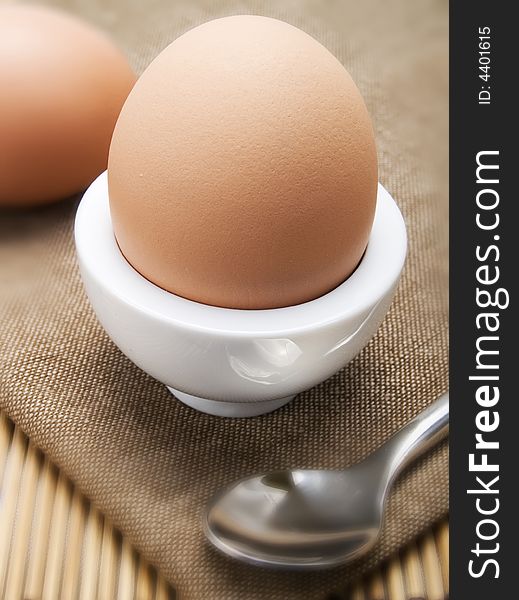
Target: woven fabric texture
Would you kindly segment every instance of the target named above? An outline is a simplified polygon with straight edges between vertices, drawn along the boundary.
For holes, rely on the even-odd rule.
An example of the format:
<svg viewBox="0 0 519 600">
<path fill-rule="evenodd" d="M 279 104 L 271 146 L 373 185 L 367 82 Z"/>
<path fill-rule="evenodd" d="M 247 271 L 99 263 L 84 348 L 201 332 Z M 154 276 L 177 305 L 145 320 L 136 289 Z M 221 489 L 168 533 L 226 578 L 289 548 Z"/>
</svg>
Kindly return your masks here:
<svg viewBox="0 0 519 600">
<path fill-rule="evenodd" d="M 228 420 L 197 413 L 172 398 L 166 388 L 143 373 L 116 349 L 97 322 L 83 293 L 75 259 L 72 230 L 77 198 L 39 210 L 0 212 L 0 406 L 52 458 L 186 598 L 321 599 L 345 588 L 351 578 L 376 565 L 448 512 L 448 449 L 445 443 L 425 457 L 400 479 L 391 497 L 381 539 L 370 555 L 351 565 L 318 573 L 267 572 L 233 562 L 207 546 L 199 526 L 203 506 L 214 490 L 236 478 L 254 472 L 287 467 L 340 468 L 362 459 L 448 387 L 447 241 L 447 2 L 443 0 L 363 0 L 203 1 L 75 0 L 55 3 L 107 29 L 126 52 L 139 73 L 163 47 L 191 27 L 215 17 L 244 13 L 262 14 L 286 20 L 316 37 L 342 61 L 359 85 L 373 118 L 380 160 L 380 179 L 398 201 L 408 226 L 409 256 L 393 306 L 376 337 L 352 363 L 321 385 L 301 395 L 281 410 L 255 419 Z"/>
</svg>

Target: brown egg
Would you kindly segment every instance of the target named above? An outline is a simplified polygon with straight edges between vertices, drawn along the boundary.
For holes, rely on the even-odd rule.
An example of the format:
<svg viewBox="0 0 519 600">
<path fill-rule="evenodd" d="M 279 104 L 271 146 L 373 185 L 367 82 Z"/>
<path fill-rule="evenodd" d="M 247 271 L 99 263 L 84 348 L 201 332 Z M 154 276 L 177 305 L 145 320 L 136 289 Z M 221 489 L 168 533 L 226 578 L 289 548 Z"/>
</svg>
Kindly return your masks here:
<svg viewBox="0 0 519 600">
<path fill-rule="evenodd" d="M 314 299 L 336 287 L 354 271 L 366 247 L 376 205 L 377 163 L 372 126 L 364 102 L 349 74 L 333 55 L 309 35 L 283 22 L 258 16 L 237 16 L 211 21 L 186 33 L 164 50 L 145 71 L 127 99 L 117 123 L 110 150 L 108 175 L 111 211 L 116 238 L 125 257 L 147 279 L 170 292 L 198 302 L 230 308 L 258 309 L 288 306 Z"/>
<path fill-rule="evenodd" d="M 35 205 L 58 200 L 84 189 L 106 167 L 111 134 L 121 107 L 136 79 L 123 55 L 104 34 L 72 17 L 53 10 L 32 6 L 0 6 L 0 205 L 15 206 Z"/>
</svg>

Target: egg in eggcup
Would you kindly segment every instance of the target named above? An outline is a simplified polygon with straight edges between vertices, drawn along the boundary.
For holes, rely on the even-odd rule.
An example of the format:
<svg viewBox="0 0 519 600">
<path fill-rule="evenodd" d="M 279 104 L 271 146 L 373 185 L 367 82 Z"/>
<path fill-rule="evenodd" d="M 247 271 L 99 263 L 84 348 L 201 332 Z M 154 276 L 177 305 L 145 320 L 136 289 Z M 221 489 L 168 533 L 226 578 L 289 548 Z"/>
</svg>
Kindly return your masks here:
<svg viewBox="0 0 519 600">
<path fill-rule="evenodd" d="M 112 140 L 107 173 L 99 177 L 87 191 L 77 213 L 75 231 L 77 252 L 85 289 L 98 318 L 117 346 L 139 367 L 166 385 L 178 399 L 194 408 L 217 416 L 251 417 L 274 410 L 343 367 L 369 342 L 387 311 L 403 267 L 407 246 L 405 225 L 397 205 L 378 181 L 373 127 L 360 93 L 342 64 L 312 37 L 285 23 L 264 17 L 238 16 L 211 21 L 183 35 L 161 53 L 139 79 L 123 107 Z"/>
</svg>

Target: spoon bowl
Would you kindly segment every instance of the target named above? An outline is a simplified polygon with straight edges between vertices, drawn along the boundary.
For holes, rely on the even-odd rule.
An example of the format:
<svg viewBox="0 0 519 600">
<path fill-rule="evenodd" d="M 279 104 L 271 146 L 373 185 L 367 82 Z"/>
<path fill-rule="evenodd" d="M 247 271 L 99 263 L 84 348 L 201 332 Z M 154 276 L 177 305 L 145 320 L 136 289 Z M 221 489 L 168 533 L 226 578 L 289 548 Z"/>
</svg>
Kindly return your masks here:
<svg viewBox="0 0 519 600">
<path fill-rule="evenodd" d="M 375 480 L 364 481 L 365 471 L 357 466 L 345 472 L 337 471 L 303 470 L 283 471 L 247 478 L 234 484 L 215 497 L 209 506 L 204 523 L 206 535 L 216 547 L 228 554 L 252 563 L 291 567 L 328 566 L 341 563 L 368 550 L 376 540 L 382 517 L 382 502 L 371 503 L 372 497 L 383 497 Z"/>
<path fill-rule="evenodd" d="M 204 518 L 204 531 L 211 543 L 226 554 L 252 564 L 293 568 L 329 567 L 351 561 L 367 552 L 377 541 L 382 523 L 385 501 L 392 482 L 402 469 L 446 435 L 448 428 L 448 394 L 446 393 L 364 461 L 345 470 L 288 470 L 259 475 L 237 481 L 214 496 L 208 505 Z"/>
</svg>

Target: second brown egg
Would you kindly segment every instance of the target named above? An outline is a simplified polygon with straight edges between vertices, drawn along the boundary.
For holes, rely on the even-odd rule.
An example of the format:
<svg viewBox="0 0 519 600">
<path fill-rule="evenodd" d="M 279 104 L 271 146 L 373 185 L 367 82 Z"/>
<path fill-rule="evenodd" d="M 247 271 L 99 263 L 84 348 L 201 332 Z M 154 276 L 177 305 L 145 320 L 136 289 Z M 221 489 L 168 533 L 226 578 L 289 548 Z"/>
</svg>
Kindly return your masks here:
<svg viewBox="0 0 519 600">
<path fill-rule="evenodd" d="M 17 207 L 39 205 L 59 200 L 83 190 L 106 168 L 111 137 L 118 114 L 135 80 L 135 76 L 122 53 L 107 36 L 88 24 L 59 11 L 37 6 L 7 5 L 0 8 L 0 206 Z"/>
</svg>

